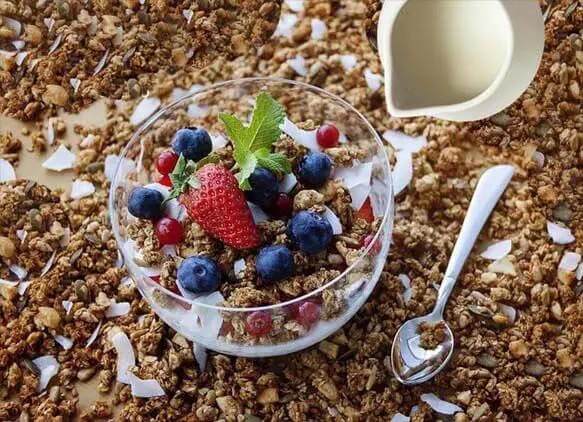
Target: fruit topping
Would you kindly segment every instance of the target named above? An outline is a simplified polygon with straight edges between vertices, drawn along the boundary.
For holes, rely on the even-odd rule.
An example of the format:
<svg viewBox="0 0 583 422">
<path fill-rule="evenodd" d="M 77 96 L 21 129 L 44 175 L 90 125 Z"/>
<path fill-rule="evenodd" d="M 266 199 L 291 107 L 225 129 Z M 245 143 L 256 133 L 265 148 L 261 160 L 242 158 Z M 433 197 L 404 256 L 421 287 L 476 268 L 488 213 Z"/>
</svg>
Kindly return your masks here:
<svg viewBox="0 0 583 422">
<path fill-rule="evenodd" d="M 171 151 L 163 151 L 158 157 L 156 163 L 156 167 L 159 173 L 163 175 L 167 175 L 173 171 L 177 162 L 179 158 L 177 154 Z"/>
<path fill-rule="evenodd" d="M 304 185 L 308 187 L 315 188 L 322 186 L 330 177 L 332 170 L 332 162 L 329 156 L 320 152 L 311 152 L 303 157 L 297 168 L 297 176 L 299 181 Z"/>
<path fill-rule="evenodd" d="M 272 245 L 263 248 L 258 255 L 256 261 L 256 270 L 261 279 L 266 282 L 271 283 L 293 276 L 294 266 L 294 262 L 292 253 L 285 245 Z"/>
<path fill-rule="evenodd" d="M 371 234 L 367 234 L 362 240 L 362 247 L 367 248 L 373 240 L 375 235 Z M 373 255 L 377 255 L 380 250 L 380 242 L 377 240 L 369 252 Z"/>
<path fill-rule="evenodd" d="M 293 200 L 288 194 L 281 192 L 283 193 L 278 193 L 275 200 L 269 208 L 269 212 L 274 216 L 279 218 L 292 216 L 293 208 Z"/>
<path fill-rule="evenodd" d="M 210 293 L 217 290 L 221 281 L 221 272 L 216 262 L 211 258 L 204 256 L 192 256 L 182 261 L 177 272 L 177 280 L 183 288 L 192 293 L 197 294 Z"/>
<path fill-rule="evenodd" d="M 164 211 L 162 204 L 164 200 L 164 196 L 157 190 L 140 187 L 135 189 L 130 193 L 128 203 L 128 210 L 130 214 L 137 218 L 144 219 L 156 220 L 162 216 Z"/>
<path fill-rule="evenodd" d="M 156 235 L 161 245 L 175 245 L 183 240 L 183 228 L 180 222 L 176 219 L 167 217 L 163 217 L 156 223 L 155 230 Z"/>
<path fill-rule="evenodd" d="M 163 175 L 160 179 L 158 183 L 168 187 L 172 187 L 173 185 L 169 175 Z"/>
<path fill-rule="evenodd" d="M 267 208 L 273 204 L 277 195 L 279 186 L 277 175 L 268 169 L 259 167 L 255 169 L 248 179 L 252 190 L 246 192 L 247 199 L 251 202 L 260 206 L 263 208 Z"/>
<path fill-rule="evenodd" d="M 268 312 L 262 311 L 257 311 L 250 314 L 246 319 L 245 327 L 247 332 L 252 336 L 257 337 L 262 337 L 267 335 L 271 331 L 272 325 L 272 320 L 271 316 Z"/>
<path fill-rule="evenodd" d="M 177 131 L 172 141 L 172 147 L 176 154 L 185 156 L 184 157 L 188 160 L 196 162 L 207 156 L 212 150 L 212 141 L 207 131 L 202 128 L 189 127 Z"/>
<path fill-rule="evenodd" d="M 311 254 L 316 254 L 327 249 L 333 235 L 333 229 L 329 222 L 319 214 L 313 211 L 299 211 L 290 221 L 288 225 L 288 235 L 298 246 L 303 252 Z"/>
<path fill-rule="evenodd" d="M 320 309 L 318 305 L 309 301 L 307 301 L 301 304 L 300 304 L 298 308 L 296 320 L 305 327 L 309 327 L 315 323 L 319 319 L 320 313 Z"/>
<path fill-rule="evenodd" d="M 365 201 L 361 208 L 357 211 L 356 215 L 356 219 L 362 219 L 370 223 L 372 223 L 374 219 L 373 211 L 370 199 L 370 197 L 365 200 Z"/>
<path fill-rule="evenodd" d="M 316 136 L 316 140 L 320 147 L 325 148 L 330 148 L 335 147 L 338 145 L 340 134 L 338 129 L 334 125 L 330 124 L 324 124 L 317 129 Z"/>
</svg>

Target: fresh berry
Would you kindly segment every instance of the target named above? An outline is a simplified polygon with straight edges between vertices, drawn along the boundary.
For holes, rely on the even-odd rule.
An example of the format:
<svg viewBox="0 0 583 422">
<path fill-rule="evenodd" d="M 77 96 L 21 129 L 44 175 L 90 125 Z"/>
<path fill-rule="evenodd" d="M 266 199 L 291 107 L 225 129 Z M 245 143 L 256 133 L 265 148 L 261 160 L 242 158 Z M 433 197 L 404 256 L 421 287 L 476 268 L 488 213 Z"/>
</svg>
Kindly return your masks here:
<svg viewBox="0 0 583 422">
<path fill-rule="evenodd" d="M 362 239 L 362 247 L 367 248 L 373 240 L 375 235 L 369 234 Z M 377 240 L 372 248 L 371 247 L 370 253 L 373 255 L 377 255 L 380 250 L 380 242 Z"/>
<path fill-rule="evenodd" d="M 172 187 L 173 185 L 169 175 L 164 175 L 160 178 L 159 183 L 161 184 L 168 187 Z"/>
<path fill-rule="evenodd" d="M 296 320 L 305 327 L 309 327 L 313 324 L 319 319 L 320 311 L 319 306 L 312 302 L 308 301 L 302 303 L 298 308 L 298 312 Z"/>
<path fill-rule="evenodd" d="M 319 214 L 313 211 L 299 211 L 290 221 L 288 225 L 288 235 L 299 247 L 304 252 L 310 254 L 316 254 L 327 249 L 333 235 L 333 230 L 329 222 Z"/>
<path fill-rule="evenodd" d="M 282 192 L 277 195 L 275 200 L 269 209 L 270 212 L 273 216 L 282 218 L 283 217 L 288 217 L 292 215 L 293 209 L 293 199 L 287 194 Z"/>
<path fill-rule="evenodd" d="M 211 258 L 204 256 L 192 256 L 182 261 L 177 272 L 177 279 L 182 287 L 192 293 L 198 294 L 214 292 L 218 289 L 221 281 L 221 272 L 216 262 Z"/>
<path fill-rule="evenodd" d="M 236 179 L 229 170 L 219 164 L 207 164 L 196 173 L 197 187 L 191 187 L 185 192 L 180 195 L 180 201 L 186 208 L 189 216 L 202 226 L 204 230 L 222 241 L 228 245 L 238 249 L 248 249 L 258 246 L 261 240 L 245 197 Z"/>
<path fill-rule="evenodd" d="M 246 325 L 245 323 L 246 330 L 249 334 L 255 337 L 262 337 L 267 335 L 271 331 L 272 325 L 272 320 L 271 315 L 267 312 L 261 311 L 257 311 L 250 314 L 246 319 Z"/>
<path fill-rule="evenodd" d="M 339 138 L 340 134 L 338 129 L 334 125 L 330 124 L 325 124 L 320 126 L 316 133 L 316 140 L 319 145 L 323 148 L 330 148 L 338 146 Z"/>
<path fill-rule="evenodd" d="M 155 220 L 159 218 L 163 215 L 163 208 L 162 204 L 164 200 L 163 194 L 156 190 L 147 188 L 140 187 L 135 189 L 130 193 L 128 203 L 128 209 L 129 213 L 137 218 Z"/>
<path fill-rule="evenodd" d="M 273 245 L 262 248 L 256 259 L 256 270 L 261 279 L 268 283 L 272 283 L 292 276 L 294 269 L 294 260 L 291 252 L 285 245 Z"/>
<path fill-rule="evenodd" d="M 367 197 L 367 198 L 361 207 L 357 212 L 356 215 L 356 219 L 362 219 L 370 223 L 372 223 L 374 219 L 373 211 L 370 199 L 370 197 Z"/>
<path fill-rule="evenodd" d="M 251 190 L 246 192 L 247 199 L 251 202 L 267 209 L 274 201 L 278 192 L 279 184 L 277 175 L 268 169 L 259 167 L 255 169 L 248 179 L 251 186 Z"/>
<path fill-rule="evenodd" d="M 332 162 L 328 155 L 320 152 L 311 152 L 303 157 L 298 166 L 297 173 L 298 180 L 304 185 L 308 187 L 315 188 L 322 186 L 330 177 L 332 170 Z"/>
<path fill-rule="evenodd" d="M 192 127 L 188 127 L 177 131 L 172 141 L 172 147 L 176 154 L 182 154 L 185 158 L 196 162 L 207 156 L 212 150 L 212 142 L 208 133 L 205 129 Z"/>
<path fill-rule="evenodd" d="M 171 151 L 164 151 L 158 156 L 156 164 L 157 169 L 159 173 L 163 175 L 167 175 L 173 171 L 176 164 L 178 160 L 178 155 Z"/>
<path fill-rule="evenodd" d="M 176 219 L 167 217 L 163 217 L 156 223 L 155 232 L 160 244 L 163 245 L 175 245 L 182 241 L 183 237 L 183 228 L 180 222 Z"/>
</svg>

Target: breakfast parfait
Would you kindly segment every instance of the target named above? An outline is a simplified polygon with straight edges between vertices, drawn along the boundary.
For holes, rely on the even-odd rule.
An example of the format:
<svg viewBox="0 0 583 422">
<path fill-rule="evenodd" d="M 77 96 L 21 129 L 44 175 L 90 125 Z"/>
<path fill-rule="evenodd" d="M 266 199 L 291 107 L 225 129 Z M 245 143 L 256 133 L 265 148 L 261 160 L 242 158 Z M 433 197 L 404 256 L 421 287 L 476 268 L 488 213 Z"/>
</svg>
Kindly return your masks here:
<svg viewBox="0 0 583 422">
<path fill-rule="evenodd" d="M 316 125 L 310 120 L 292 122 L 286 115 L 285 107 L 264 91 L 253 99 L 253 111 L 246 116 L 218 111 L 216 121 L 204 127 L 204 113 L 196 112 L 197 126 L 181 126 L 177 121 L 159 126 L 158 133 L 165 133 L 167 148 L 154 148 L 151 162 L 153 183 L 139 184 L 133 181 L 125 199 L 123 226 L 126 238 L 122 246 L 130 272 L 143 275 L 154 288 L 145 294 L 161 317 L 177 330 L 213 349 L 238 354 L 255 355 L 241 351 L 247 346 L 268 348 L 258 355 L 287 353 L 310 345 L 330 334 L 347 321 L 362 304 L 374 286 L 375 259 L 383 261 L 388 248 L 379 232 L 385 210 L 373 204 L 372 180 L 383 164 L 375 160 L 375 139 L 350 141 L 333 122 Z M 285 345 L 295 341 L 298 345 L 291 349 Z"/>
</svg>

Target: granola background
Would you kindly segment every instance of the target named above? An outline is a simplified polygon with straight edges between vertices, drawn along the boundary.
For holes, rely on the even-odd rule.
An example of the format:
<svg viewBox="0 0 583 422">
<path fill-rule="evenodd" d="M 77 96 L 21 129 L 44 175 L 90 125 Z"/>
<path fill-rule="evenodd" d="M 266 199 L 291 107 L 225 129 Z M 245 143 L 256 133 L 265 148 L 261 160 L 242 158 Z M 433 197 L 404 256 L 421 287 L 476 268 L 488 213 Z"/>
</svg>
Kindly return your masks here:
<svg viewBox="0 0 583 422">
<path fill-rule="evenodd" d="M 77 138 L 94 135 L 91 145 L 79 147 L 77 175 L 101 188 L 92 196 L 75 200 L 20 181 L 0 186 L 0 235 L 10 240 L 15 252 L 2 237 L 0 278 L 9 278 L 8 267 L 15 259 L 30 271 L 31 284 L 24 298 L 4 288 L 1 295 L 0 368 L 2 378 L 0 420 L 47 420 L 72 417 L 77 402 L 75 383 L 98 377 L 99 386 L 94 405 L 82 411 L 81 420 L 111 419 L 113 405 L 119 410 L 116 419 L 131 420 L 353 420 L 387 421 L 398 411 L 408 416 L 413 406 L 420 406 L 412 421 L 443 419 L 419 398 L 422 392 L 431 392 L 465 409 L 451 419 L 458 421 L 522 420 L 532 421 L 583 419 L 583 288 L 572 272 L 556 270 L 564 251 L 583 253 L 583 120 L 580 88 L 583 83 L 583 7 L 569 0 L 555 2 L 547 24 L 545 54 L 536 79 L 527 92 L 508 109 L 486 121 L 460 125 L 427 118 L 397 119 L 386 116 L 382 92 L 369 89 L 363 75 L 364 68 L 381 75 L 380 63 L 364 37 L 362 24 L 369 17 L 364 3 L 354 1 L 306 0 L 291 39 L 280 37 L 268 42 L 259 53 L 231 60 L 218 59 L 201 71 L 181 70 L 171 76 L 161 72 L 152 78 L 153 93 L 167 98 L 174 88 L 244 76 L 273 75 L 308 81 L 341 95 L 362 111 L 380 133 L 389 128 L 426 136 L 430 144 L 414 156 L 414 178 L 409 188 L 396 199 L 396 218 L 390 257 L 377 288 L 362 310 L 338 333 L 307 352 L 271 359 L 251 360 L 212 354 L 203 374 L 194 363 L 191 344 L 159 321 L 133 287 L 122 284 L 125 271 L 116 267 L 116 246 L 107 224 L 106 194 L 108 184 L 102 172 L 105 156 L 118 153 L 131 136 L 130 112 L 135 103 L 112 103 L 105 126 L 76 127 Z M 504 268 L 493 267 L 476 253 L 470 256 L 445 313 L 456 337 L 456 352 L 447 368 L 431 382 L 412 388 L 399 385 L 390 374 L 388 356 L 393 335 L 404 320 L 428 312 L 435 302 L 436 292 L 475 185 L 484 168 L 497 163 L 513 163 L 518 169 L 479 240 L 512 239 L 513 249 Z M 120 328 L 128 333 L 138 353 L 137 375 L 157 378 L 168 396 L 148 400 L 132 398 L 128 386 L 115 383 L 116 355 L 108 338 Z M 47 395 L 35 393 L 37 379 L 28 361 L 43 354 L 56 355 L 62 366 Z M 97 342 L 85 349 L 85 343 L 104 314 L 103 296 L 131 302 L 130 312 L 122 317 L 104 320 Z M 547 220 L 565 222 L 577 240 L 565 247 L 551 242 L 545 226 Z M 317 17 L 329 28 L 324 40 L 311 39 L 310 19 Z M 286 61 L 300 53 L 305 58 L 308 74 L 300 78 Z M 407 305 L 402 297 L 401 272 L 410 276 L 413 294 Z M 50 334 L 60 333 L 74 340 L 74 348 L 64 352 Z M 358 58 L 356 66 L 347 72 L 340 63 L 342 54 L 353 54 Z M 518 310 L 514 324 L 498 310 L 500 302 Z M 46 275 L 39 276 L 45 263 L 56 249 L 56 261 Z M 72 232 L 68 244 L 61 246 L 62 231 L 68 224 Z M 26 226 L 30 237 L 22 244 L 15 231 Z M 74 308 L 67 316 L 60 301 L 71 300 Z M 534 150 L 544 153 L 544 165 L 532 158 Z M 7 141 L 5 154 L 14 154 L 14 141 Z M 114 399 L 100 399 L 101 392 L 113 391 Z"/>
</svg>

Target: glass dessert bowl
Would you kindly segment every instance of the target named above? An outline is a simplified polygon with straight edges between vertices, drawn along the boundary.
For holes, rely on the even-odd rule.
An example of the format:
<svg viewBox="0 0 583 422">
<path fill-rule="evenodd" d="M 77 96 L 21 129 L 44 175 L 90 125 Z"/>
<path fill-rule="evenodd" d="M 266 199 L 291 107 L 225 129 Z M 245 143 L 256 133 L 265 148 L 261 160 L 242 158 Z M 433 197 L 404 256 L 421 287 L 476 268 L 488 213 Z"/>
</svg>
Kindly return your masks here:
<svg viewBox="0 0 583 422">
<path fill-rule="evenodd" d="M 367 120 L 346 101 L 321 89 L 303 83 L 273 78 L 249 78 L 218 83 L 184 97 L 155 114 L 135 133 L 120 157 L 111 186 L 109 204 L 113 230 L 131 278 L 158 316 L 179 333 L 206 348 L 222 353 L 252 357 L 274 356 L 295 352 L 321 341 L 344 325 L 360 308 L 376 286 L 388 253 L 393 219 L 393 194 L 389 163 L 382 141 Z"/>
</svg>

